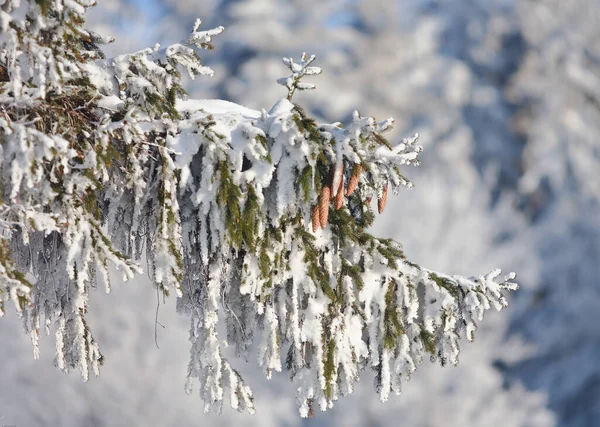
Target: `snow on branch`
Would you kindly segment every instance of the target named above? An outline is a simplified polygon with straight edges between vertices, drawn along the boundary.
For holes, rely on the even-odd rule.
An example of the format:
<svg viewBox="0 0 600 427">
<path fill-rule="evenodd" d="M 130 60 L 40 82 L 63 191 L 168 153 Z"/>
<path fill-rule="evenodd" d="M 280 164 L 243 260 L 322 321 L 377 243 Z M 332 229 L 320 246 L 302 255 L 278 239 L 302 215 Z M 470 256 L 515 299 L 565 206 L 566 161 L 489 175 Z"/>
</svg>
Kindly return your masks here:
<svg viewBox="0 0 600 427">
<path fill-rule="evenodd" d="M 225 399 L 236 409 L 254 412 L 252 392 L 222 350 L 229 342 L 243 355 L 253 350 L 266 375 L 286 369 L 292 376 L 302 416 L 308 416 L 315 404 L 325 411 L 341 396 L 350 393 L 365 367 L 374 369 L 376 389 L 383 401 L 393 392 L 397 393 L 426 355 L 445 364 L 458 364 L 460 336 L 470 340 L 486 309 L 506 307 L 503 291 L 516 289 L 513 273 L 501 279 L 499 270 L 481 277 L 467 278 L 430 271 L 410 262 L 397 241 L 372 236 L 367 230 L 375 218 L 371 201 L 376 198 L 378 212 L 384 211 L 389 192 L 413 185 L 403 174 L 404 167 L 419 165 L 418 135 L 393 144 L 384 137 L 394 120 L 378 121 L 355 112 L 348 125 L 318 123 L 290 100 L 295 91 L 314 88 L 300 79 L 322 72 L 312 64 L 315 56 L 303 55 L 300 63 L 284 59 L 293 74 L 279 81 L 289 92 L 268 111 L 257 112 L 225 101 L 184 101 L 178 66 L 187 69 L 191 75 L 207 74 L 193 48 L 206 48 L 222 27 L 200 33 L 198 20 L 189 39 L 160 51 L 159 46 L 98 63 L 99 57 L 79 54 L 86 43 L 64 47 L 70 52 L 47 50 L 47 63 L 65 61 L 75 72 L 52 77 L 52 91 L 43 77 L 49 68 L 34 68 L 30 88 L 15 91 L 22 77 L 18 64 L 27 62 L 19 40 L 47 49 L 47 37 L 34 33 L 25 38 L 1 36 L 0 46 L 9 64 L 8 81 L 0 83 L 0 177 L 0 314 L 4 314 L 6 302 L 13 302 L 36 346 L 41 328 L 56 338 L 56 365 L 63 370 L 79 369 L 85 380 L 104 360 L 85 320 L 90 291 L 100 279 L 110 292 L 109 264 L 116 266 L 127 279 L 142 270 L 140 261 L 145 254 L 150 277 L 163 294 L 176 293 L 178 310 L 189 317 L 191 346 L 186 391 L 198 389 L 207 410 L 220 410 Z M 73 2 L 40 2 L 49 28 L 63 28 L 63 19 L 72 18 L 67 28 L 78 28 L 77 15 L 62 16 L 57 9 Z M 40 12 L 38 3 L 26 2 L 32 12 Z M 219 325 L 225 325 L 225 337 L 218 335 Z M 13 25 L 8 32 L 18 33 L 20 25 Z"/>
<path fill-rule="evenodd" d="M 321 68 L 309 65 L 316 59 L 315 55 L 308 56 L 304 52 L 301 57 L 301 63 L 296 63 L 292 58 L 284 57 L 282 62 L 293 72 L 290 76 L 278 79 L 278 83 L 284 86 L 288 89 L 288 94 L 287 99 L 291 100 L 296 90 L 310 90 L 315 89 L 315 85 L 301 81 L 303 77 L 308 76 L 321 74 Z"/>
</svg>

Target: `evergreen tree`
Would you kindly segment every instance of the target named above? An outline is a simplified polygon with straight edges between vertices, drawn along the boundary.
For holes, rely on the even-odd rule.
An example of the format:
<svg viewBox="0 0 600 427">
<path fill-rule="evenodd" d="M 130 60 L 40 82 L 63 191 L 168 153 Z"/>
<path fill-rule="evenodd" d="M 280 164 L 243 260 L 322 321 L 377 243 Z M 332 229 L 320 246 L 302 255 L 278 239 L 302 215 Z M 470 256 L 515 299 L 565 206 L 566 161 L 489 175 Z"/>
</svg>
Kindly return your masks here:
<svg viewBox="0 0 600 427">
<path fill-rule="evenodd" d="M 472 279 L 430 271 L 408 260 L 398 242 L 369 235 L 375 200 L 379 214 L 384 210 L 389 192 L 413 186 L 403 174 L 404 166 L 418 165 L 421 149 L 415 136 L 393 145 L 382 135 L 393 126 L 392 118 L 380 122 L 355 112 L 349 125 L 318 123 L 293 101 L 295 92 L 314 88 L 304 77 L 321 73 L 312 56 L 303 55 L 299 61 L 283 58 L 291 74 L 279 80 L 288 93 L 269 110 L 259 112 L 225 101 L 187 100 L 181 84 L 182 69 L 192 78 L 213 73 L 199 61 L 198 50 L 211 48 L 211 39 L 223 31 L 222 27 L 200 32 L 198 20 L 187 40 L 163 48 L 159 46 L 105 60 L 98 46 L 110 40 L 84 29 L 84 15 L 92 0 L 25 1 L 7 0 L 1 5 L 0 162 L 1 183 L 0 310 L 12 301 L 37 349 L 40 327 L 56 336 L 56 364 L 61 370 L 79 369 L 85 380 L 104 361 L 86 321 L 89 292 L 100 281 L 110 290 L 109 264 L 121 271 L 126 279 L 141 271 L 144 256 L 155 287 L 165 295 L 176 293 L 179 311 L 189 316 L 191 349 L 186 390 L 191 392 L 196 381 L 207 410 L 220 409 L 227 391 L 232 407 L 253 412 L 252 392 L 223 354 L 224 345 L 233 344 L 240 355 L 255 352 L 267 376 L 286 367 L 295 383 L 301 415 L 311 415 L 314 406 L 327 410 L 340 395 L 350 394 L 363 368 L 374 369 L 376 390 L 384 402 L 411 375 L 426 356 L 443 364 L 458 364 L 460 336 L 470 340 L 486 309 L 507 306 L 502 291 L 516 289 L 513 273 L 501 279 L 499 270 Z M 226 338 L 219 337 L 218 325 L 226 326 Z"/>
</svg>

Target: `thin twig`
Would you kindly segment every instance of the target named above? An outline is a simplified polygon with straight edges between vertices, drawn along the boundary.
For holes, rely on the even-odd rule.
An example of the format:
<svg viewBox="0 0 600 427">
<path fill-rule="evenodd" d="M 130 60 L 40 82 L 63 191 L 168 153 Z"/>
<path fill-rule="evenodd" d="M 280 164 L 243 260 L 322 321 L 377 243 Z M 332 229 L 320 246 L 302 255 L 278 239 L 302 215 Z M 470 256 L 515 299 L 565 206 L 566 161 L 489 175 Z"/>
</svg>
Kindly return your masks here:
<svg viewBox="0 0 600 427">
<path fill-rule="evenodd" d="M 158 349 L 160 349 L 159 345 L 158 344 L 158 340 L 157 325 L 160 325 L 164 330 L 165 326 L 161 324 L 158 320 L 159 309 L 160 305 L 160 296 L 158 286 L 156 287 L 157 297 L 157 303 L 155 317 L 155 323 L 154 327 L 155 337 L 155 344 Z"/>
</svg>

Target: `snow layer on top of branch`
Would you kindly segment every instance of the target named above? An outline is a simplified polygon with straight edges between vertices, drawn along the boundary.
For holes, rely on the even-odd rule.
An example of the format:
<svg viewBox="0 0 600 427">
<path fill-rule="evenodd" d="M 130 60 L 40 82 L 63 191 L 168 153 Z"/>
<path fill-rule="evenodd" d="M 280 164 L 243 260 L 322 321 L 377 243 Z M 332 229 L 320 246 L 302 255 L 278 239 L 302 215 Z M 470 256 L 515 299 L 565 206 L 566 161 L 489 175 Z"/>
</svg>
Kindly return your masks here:
<svg viewBox="0 0 600 427">
<path fill-rule="evenodd" d="M 186 99 L 184 100 L 178 100 L 177 105 L 177 109 L 182 112 L 189 111 L 195 111 L 202 110 L 206 112 L 215 114 L 222 113 L 229 113 L 233 114 L 238 113 L 248 118 L 259 118 L 261 114 L 260 112 L 229 101 L 214 99 L 205 99 L 201 100 L 191 99 Z"/>
</svg>

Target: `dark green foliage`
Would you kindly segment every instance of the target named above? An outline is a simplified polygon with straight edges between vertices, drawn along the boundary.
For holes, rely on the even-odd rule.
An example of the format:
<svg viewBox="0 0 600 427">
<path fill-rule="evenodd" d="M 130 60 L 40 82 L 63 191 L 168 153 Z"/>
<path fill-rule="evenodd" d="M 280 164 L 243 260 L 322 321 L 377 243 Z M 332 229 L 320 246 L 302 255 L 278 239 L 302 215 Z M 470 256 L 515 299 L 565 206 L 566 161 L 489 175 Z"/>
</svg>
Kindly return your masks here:
<svg viewBox="0 0 600 427">
<path fill-rule="evenodd" d="M 357 243 L 359 240 L 359 235 L 362 227 L 360 227 L 347 209 L 343 208 L 338 210 L 332 209 L 330 212 L 329 221 L 334 237 L 343 247 L 347 246 L 351 243 Z"/>
<path fill-rule="evenodd" d="M 303 201 L 308 202 L 310 201 L 310 198 L 312 187 L 313 167 L 310 165 L 306 165 L 302 171 L 298 174 L 298 178 L 296 182 L 297 191 L 302 195 Z"/>
<path fill-rule="evenodd" d="M 394 349 L 397 345 L 399 336 L 406 333 L 406 332 L 401 320 L 401 314 L 394 298 L 397 287 L 397 282 L 393 279 L 388 282 L 386 294 L 385 298 L 386 306 L 384 314 L 384 335 L 383 339 L 384 347 L 390 349 Z"/>
<path fill-rule="evenodd" d="M 225 224 L 230 240 L 232 247 L 239 250 L 243 241 L 242 227 L 240 227 L 241 210 L 240 205 L 240 201 L 242 193 L 238 185 L 233 182 L 229 165 L 226 161 L 221 161 L 218 166 L 218 171 L 220 182 L 217 197 L 217 201 L 224 211 L 225 220 Z"/>
<path fill-rule="evenodd" d="M 11 280 L 15 280 L 26 286 L 27 288 L 32 289 L 32 285 L 26 277 L 24 273 L 18 270 L 15 265 L 7 242 L 5 241 L 0 241 L 0 264 L 6 272 L 6 276 Z M 17 296 L 20 310 L 24 310 L 27 304 L 29 304 L 29 295 L 19 293 Z M 0 312 L 4 313 L 4 298 L 0 297 L 0 307 Z M 3 292 L 2 288 L 0 288 L 0 296 Z"/>
<path fill-rule="evenodd" d="M 298 238 L 305 252 L 304 260 L 307 265 L 307 272 L 309 276 L 316 283 L 320 285 L 324 293 L 334 302 L 338 299 L 331 286 L 328 276 L 320 264 L 320 258 L 321 254 L 319 249 L 315 246 L 315 236 L 310 232 L 305 230 L 303 226 L 297 226 L 296 230 Z"/>
<path fill-rule="evenodd" d="M 429 332 L 423 328 L 422 328 L 420 332 L 420 337 L 426 351 L 435 357 L 437 352 L 436 348 L 435 337 L 431 332 Z"/>
<path fill-rule="evenodd" d="M 460 287 L 456 285 L 456 283 L 446 278 L 441 277 L 433 272 L 429 274 L 430 279 L 434 281 L 440 287 L 445 289 L 455 298 L 459 298 L 461 295 L 461 291 Z"/>
<path fill-rule="evenodd" d="M 325 347 L 327 350 L 324 359 L 324 368 L 325 388 L 324 392 L 327 399 L 331 399 L 331 391 L 332 381 L 333 375 L 336 369 L 335 362 L 336 342 L 331 336 Z"/>
<path fill-rule="evenodd" d="M 42 15 L 47 16 L 51 7 L 51 0 L 35 0 L 35 4 L 36 2 L 40 7 L 40 8 Z"/>
<path fill-rule="evenodd" d="M 259 237 L 258 228 L 258 221 L 260 214 L 261 216 L 258 200 L 255 189 L 251 186 L 249 186 L 246 193 L 246 199 L 243 210 L 242 219 L 240 226 L 243 242 L 246 244 L 250 251 L 254 252 L 256 248 L 256 241 Z"/>
<path fill-rule="evenodd" d="M 360 266 L 352 264 L 343 259 L 342 258 L 342 263 L 341 272 L 339 280 L 339 285 L 341 289 L 342 281 L 343 277 L 347 276 L 351 278 L 359 291 L 363 289 L 364 283 L 362 276 L 362 270 Z"/>
<path fill-rule="evenodd" d="M 300 110 L 296 109 L 299 113 L 293 115 L 293 119 L 298 128 L 302 133 L 306 135 L 307 139 L 317 143 L 324 143 L 325 140 L 323 136 L 318 130 L 316 125 L 316 121 L 310 117 L 304 116 L 300 113 Z"/>
</svg>

